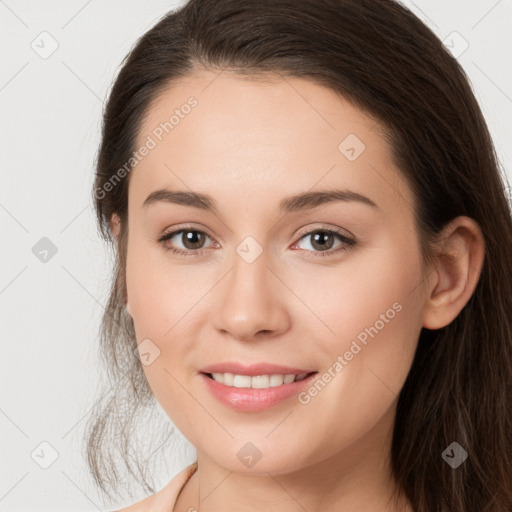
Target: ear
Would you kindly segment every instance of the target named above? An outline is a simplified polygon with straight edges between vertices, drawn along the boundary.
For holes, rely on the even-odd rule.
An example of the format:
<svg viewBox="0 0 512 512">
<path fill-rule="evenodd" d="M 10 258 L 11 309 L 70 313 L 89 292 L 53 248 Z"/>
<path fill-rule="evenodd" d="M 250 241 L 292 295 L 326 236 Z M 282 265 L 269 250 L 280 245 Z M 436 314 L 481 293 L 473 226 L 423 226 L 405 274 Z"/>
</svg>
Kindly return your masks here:
<svg viewBox="0 0 512 512">
<path fill-rule="evenodd" d="M 110 228 L 111 231 L 115 238 L 119 236 L 121 225 L 121 221 L 119 215 L 115 213 L 113 213 L 109 222 Z M 125 295 L 124 299 L 126 311 L 131 317 L 131 315 L 128 303 L 126 296 Z"/>
<path fill-rule="evenodd" d="M 120 230 L 120 219 L 118 215 L 119 214 L 113 213 L 109 222 L 111 231 L 113 234 L 115 238 L 117 238 L 119 234 Z"/>
<path fill-rule="evenodd" d="M 424 309 L 423 320 L 423 326 L 429 329 L 440 329 L 453 321 L 469 300 L 475 289 L 478 282 L 483 264 L 485 251 L 485 241 L 481 230 L 477 222 L 466 216 L 461 216 L 454 219 L 445 227 L 440 235 L 435 263 L 436 268 L 428 288 L 428 294 Z"/>
</svg>

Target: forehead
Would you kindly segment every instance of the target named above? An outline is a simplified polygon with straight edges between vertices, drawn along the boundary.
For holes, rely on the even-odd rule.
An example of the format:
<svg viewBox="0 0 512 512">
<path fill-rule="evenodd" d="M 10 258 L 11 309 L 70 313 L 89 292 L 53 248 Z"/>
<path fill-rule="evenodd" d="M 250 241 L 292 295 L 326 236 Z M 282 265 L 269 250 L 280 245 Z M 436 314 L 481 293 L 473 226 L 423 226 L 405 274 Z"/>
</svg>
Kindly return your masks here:
<svg viewBox="0 0 512 512">
<path fill-rule="evenodd" d="M 158 188 L 167 187 L 205 191 L 222 199 L 228 189 L 231 197 L 264 197 L 267 202 L 274 195 L 281 198 L 286 190 L 295 192 L 331 186 L 347 186 L 373 192 L 374 197 L 396 191 L 396 186 L 385 192 L 385 181 L 396 183 L 400 179 L 394 166 L 390 148 L 383 135 L 383 125 L 330 89 L 303 78 L 262 75 L 258 77 L 242 77 L 230 72 L 215 73 L 198 72 L 173 82 L 154 99 L 141 122 L 135 149 L 152 146 L 131 172 L 130 195 L 140 205 L 149 193 Z"/>
</svg>

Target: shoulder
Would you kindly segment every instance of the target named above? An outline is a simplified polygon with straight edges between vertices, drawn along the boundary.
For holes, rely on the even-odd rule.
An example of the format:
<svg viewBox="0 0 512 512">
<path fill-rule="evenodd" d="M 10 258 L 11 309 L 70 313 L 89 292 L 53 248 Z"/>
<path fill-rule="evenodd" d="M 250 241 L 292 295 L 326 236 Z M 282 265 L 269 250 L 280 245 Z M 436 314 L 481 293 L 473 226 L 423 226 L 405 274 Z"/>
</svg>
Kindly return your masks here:
<svg viewBox="0 0 512 512">
<path fill-rule="evenodd" d="M 163 491 L 159 491 L 153 495 L 149 496 L 138 502 L 129 506 L 112 512 L 147 512 L 151 510 L 155 507 L 156 498 L 158 494 Z"/>
<path fill-rule="evenodd" d="M 171 510 L 175 503 L 178 495 L 185 484 L 195 472 L 197 468 L 197 463 L 194 462 L 178 473 L 164 488 L 152 495 L 148 496 L 140 501 L 129 506 L 112 512 L 160 512 L 163 510 Z"/>
</svg>

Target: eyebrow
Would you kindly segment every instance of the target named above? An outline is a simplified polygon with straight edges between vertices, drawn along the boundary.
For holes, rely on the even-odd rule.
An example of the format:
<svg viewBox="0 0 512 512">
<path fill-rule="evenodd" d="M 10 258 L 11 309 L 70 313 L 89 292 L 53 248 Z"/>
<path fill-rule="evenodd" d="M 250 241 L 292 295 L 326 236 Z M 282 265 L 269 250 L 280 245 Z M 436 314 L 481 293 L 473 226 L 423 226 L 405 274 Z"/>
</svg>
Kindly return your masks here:
<svg viewBox="0 0 512 512">
<path fill-rule="evenodd" d="M 333 190 L 308 192 L 291 196 L 286 198 L 281 201 L 279 206 L 280 210 L 287 213 L 311 209 L 323 205 L 337 201 L 350 202 L 360 202 L 378 210 L 378 205 L 371 199 L 354 191 L 346 189 L 337 189 Z M 211 196 L 201 193 L 185 191 L 165 189 L 159 189 L 149 194 L 141 207 L 145 208 L 159 202 L 170 203 L 189 206 L 216 213 L 218 213 L 216 202 Z"/>
</svg>

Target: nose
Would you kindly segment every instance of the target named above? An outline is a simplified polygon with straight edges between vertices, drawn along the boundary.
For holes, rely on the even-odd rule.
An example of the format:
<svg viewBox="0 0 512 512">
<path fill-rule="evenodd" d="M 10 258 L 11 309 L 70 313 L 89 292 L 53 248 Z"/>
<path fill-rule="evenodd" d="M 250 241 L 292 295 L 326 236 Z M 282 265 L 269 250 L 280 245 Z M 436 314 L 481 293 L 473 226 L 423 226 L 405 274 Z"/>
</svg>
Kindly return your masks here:
<svg viewBox="0 0 512 512">
<path fill-rule="evenodd" d="M 276 277 L 275 272 L 269 268 L 268 252 L 264 251 L 258 258 L 250 263 L 235 253 L 231 270 L 218 286 L 215 299 L 214 323 L 217 330 L 225 336 L 229 334 L 233 338 L 242 341 L 248 341 L 264 338 L 272 338 L 287 331 L 290 325 L 290 317 L 286 305 L 286 289 L 281 280 Z"/>
</svg>

